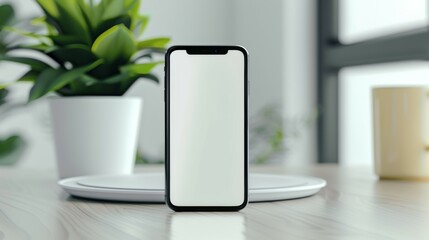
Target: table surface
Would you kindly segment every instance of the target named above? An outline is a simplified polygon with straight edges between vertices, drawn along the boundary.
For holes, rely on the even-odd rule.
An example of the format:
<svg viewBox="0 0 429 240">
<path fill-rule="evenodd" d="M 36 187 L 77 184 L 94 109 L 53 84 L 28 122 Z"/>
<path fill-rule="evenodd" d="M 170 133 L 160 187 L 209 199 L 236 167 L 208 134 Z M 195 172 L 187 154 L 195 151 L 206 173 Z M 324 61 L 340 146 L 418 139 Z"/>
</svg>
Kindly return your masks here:
<svg viewBox="0 0 429 240">
<path fill-rule="evenodd" d="M 346 168 L 333 165 L 317 165 L 301 167 L 269 166 L 251 166 L 251 172 L 283 174 L 299 174 L 315 176 L 326 179 L 328 183 L 327 187 L 317 194 L 308 198 L 264 203 L 252 203 L 240 212 L 211 212 L 175 213 L 163 204 L 147 204 L 123 203 L 87 200 L 71 197 L 57 185 L 55 171 L 39 171 L 0 167 L 0 239 L 152 239 L 199 239 L 219 239 L 224 240 L 261 239 L 429 239 L 429 183 L 398 181 L 379 181 L 369 168 Z M 161 166 L 144 166 L 136 168 L 137 172 L 163 171 Z"/>
</svg>

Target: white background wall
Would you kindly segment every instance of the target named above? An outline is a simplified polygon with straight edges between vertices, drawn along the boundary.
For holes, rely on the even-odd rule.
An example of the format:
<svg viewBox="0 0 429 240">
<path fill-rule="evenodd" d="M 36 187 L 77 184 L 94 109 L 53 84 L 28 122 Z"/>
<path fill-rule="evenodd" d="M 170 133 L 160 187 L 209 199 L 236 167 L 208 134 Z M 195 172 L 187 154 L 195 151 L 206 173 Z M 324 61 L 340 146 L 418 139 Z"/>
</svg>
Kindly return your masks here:
<svg viewBox="0 0 429 240">
<path fill-rule="evenodd" d="M 316 52 L 317 36 L 317 28 L 316 24 L 317 20 L 316 12 L 317 4 L 316 0 L 293 1 L 287 0 L 284 7 L 283 21 L 285 26 L 283 33 L 284 46 L 282 51 L 283 61 L 282 67 L 283 91 L 283 110 L 284 114 L 287 119 L 308 118 L 313 112 L 317 111 L 316 96 L 316 84 L 315 84 L 317 64 Z M 317 160 L 316 143 L 316 121 L 305 130 L 302 135 L 292 143 L 293 150 L 287 155 L 288 163 L 292 164 L 313 163 Z"/>
<path fill-rule="evenodd" d="M 315 107 L 314 83 L 315 67 L 315 0 L 274 0 L 270 1 L 248 0 L 195 0 L 167 1 L 145 0 L 141 7 L 141 12 L 151 16 L 151 20 L 144 37 L 161 36 L 169 36 L 173 38 L 172 44 L 239 44 L 245 46 L 250 52 L 249 75 L 251 82 L 251 114 L 257 112 L 262 106 L 275 104 L 281 108 L 285 117 L 297 117 L 310 114 Z M 22 132 L 29 141 L 30 145 L 21 164 L 22 166 L 43 168 L 54 166 L 54 159 L 52 141 L 50 137 L 49 118 L 46 101 L 42 100 L 34 104 L 6 119 L 0 119 L 0 136 L 15 131 Z M 144 97 L 144 105 L 139 147 L 147 155 L 157 158 L 163 155 L 164 136 L 163 84 L 157 85 L 148 81 L 141 81 L 132 88 L 128 94 Z M 315 161 L 315 137 L 314 129 L 310 129 L 293 144 L 294 150 L 285 157 L 285 163 L 292 164 L 310 163 Z M 25 68 L 10 64 L 0 63 L 0 79 L 13 79 L 20 75 Z M 36 15 L 40 12 L 31 0 L 14 0 L 13 4 L 18 6 L 22 16 Z M 16 100 L 25 100 L 28 87 L 19 86 L 12 97 Z M 157 68 L 156 73 L 163 79 L 162 68 Z"/>
</svg>

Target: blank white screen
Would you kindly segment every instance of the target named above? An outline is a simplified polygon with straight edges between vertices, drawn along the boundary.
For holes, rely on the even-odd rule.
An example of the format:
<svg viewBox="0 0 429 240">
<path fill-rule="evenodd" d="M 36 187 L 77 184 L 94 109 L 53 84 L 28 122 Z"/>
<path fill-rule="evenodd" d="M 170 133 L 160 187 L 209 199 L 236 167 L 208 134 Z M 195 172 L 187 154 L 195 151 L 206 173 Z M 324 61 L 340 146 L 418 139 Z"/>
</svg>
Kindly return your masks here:
<svg viewBox="0 0 429 240">
<path fill-rule="evenodd" d="M 224 55 L 190 55 L 184 50 L 175 50 L 170 57 L 170 200 L 173 205 L 180 206 L 240 206 L 244 200 L 244 176 L 245 156 L 244 121 L 245 117 L 244 106 L 244 53 L 237 50 L 230 50 Z"/>
</svg>

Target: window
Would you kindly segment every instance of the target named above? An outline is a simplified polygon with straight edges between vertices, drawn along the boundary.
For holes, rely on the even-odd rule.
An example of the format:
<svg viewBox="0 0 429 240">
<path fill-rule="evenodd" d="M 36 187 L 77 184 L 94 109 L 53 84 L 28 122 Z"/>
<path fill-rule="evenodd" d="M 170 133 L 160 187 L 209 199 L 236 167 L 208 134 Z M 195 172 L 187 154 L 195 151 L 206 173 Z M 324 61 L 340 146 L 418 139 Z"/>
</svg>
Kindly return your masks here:
<svg viewBox="0 0 429 240">
<path fill-rule="evenodd" d="M 339 5 L 339 30 L 338 35 L 340 42 L 347 44 L 355 43 L 361 41 L 409 30 L 414 28 L 425 27 L 428 21 L 427 12 L 428 8 L 426 0 L 344 0 L 340 0 Z"/>
<path fill-rule="evenodd" d="M 429 45 L 429 31 L 427 25 L 427 0 L 359 0 L 319 0 L 318 15 L 319 32 L 318 83 L 318 101 L 320 109 L 320 115 L 318 125 L 318 150 L 319 162 L 339 162 L 339 156 L 346 157 L 350 155 L 352 144 L 357 144 L 350 137 L 356 134 L 363 138 L 368 137 L 364 131 L 357 133 L 351 130 L 354 126 L 352 121 L 347 121 L 351 117 L 343 114 L 350 114 L 350 108 L 356 103 L 354 97 L 360 97 L 365 98 L 360 105 L 368 108 L 368 118 L 370 113 L 369 98 L 369 88 L 378 82 L 383 81 L 388 85 L 401 84 L 413 84 L 409 81 L 414 75 L 418 81 L 425 78 L 429 79 L 429 71 L 424 69 L 429 68 L 429 63 L 416 61 L 427 60 L 429 56 L 427 52 Z M 398 62 L 393 65 L 376 65 L 375 64 Z M 394 80 L 395 72 L 397 76 L 409 76 Z M 372 154 L 372 150 L 366 152 L 363 157 Z M 371 138 L 363 140 L 370 142 Z M 354 67 L 364 65 L 366 67 Z M 346 68 L 339 74 L 340 70 Z M 402 69 L 402 73 L 397 71 Z"/>
</svg>

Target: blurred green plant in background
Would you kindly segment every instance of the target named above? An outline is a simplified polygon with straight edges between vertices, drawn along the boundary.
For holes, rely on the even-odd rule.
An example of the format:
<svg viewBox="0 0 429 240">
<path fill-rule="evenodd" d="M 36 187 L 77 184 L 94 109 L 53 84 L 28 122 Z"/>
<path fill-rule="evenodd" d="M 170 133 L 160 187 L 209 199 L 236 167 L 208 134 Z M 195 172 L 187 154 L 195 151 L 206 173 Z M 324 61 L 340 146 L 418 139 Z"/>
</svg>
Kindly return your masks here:
<svg viewBox="0 0 429 240">
<path fill-rule="evenodd" d="M 0 165 L 12 165 L 16 163 L 22 154 L 24 150 L 25 146 L 25 142 L 18 134 L 13 134 L 12 136 L 4 137 L 0 137 Z M 10 43 L 14 41 L 7 32 L 2 30 L 7 26 L 10 26 L 13 22 L 15 17 L 15 13 L 13 8 L 10 4 L 0 5 L 0 54 L 5 53 Z M 6 98 L 9 92 L 10 91 L 0 85 L 0 120 L 5 112 L 9 111 L 11 106 L 5 107 L 6 103 Z"/>
<path fill-rule="evenodd" d="M 13 165 L 18 161 L 22 154 L 26 145 L 24 140 L 17 134 L 12 135 L 4 138 L 0 137 L 0 165 Z M 9 109 L 5 109 L 4 105 L 6 104 L 6 97 L 8 94 L 8 89 L 0 89 L 0 117 Z"/>
<path fill-rule="evenodd" d="M 302 134 L 313 124 L 317 116 L 317 111 L 315 111 L 308 116 L 298 117 L 291 119 L 285 119 L 283 116 L 278 106 L 268 105 L 263 108 L 256 114 L 250 118 L 249 130 L 250 138 L 249 148 L 250 156 L 250 163 L 264 164 L 281 157 L 280 161 L 284 161 L 284 154 L 293 150 L 293 143 L 297 141 Z"/>
<path fill-rule="evenodd" d="M 24 140 L 18 135 L 13 135 L 4 139 L 0 139 L 0 165 L 13 165 L 19 160 L 23 153 L 26 145 Z"/>
<path fill-rule="evenodd" d="M 136 164 L 163 164 L 165 161 L 163 157 L 156 158 L 152 157 L 150 157 L 145 154 L 141 151 L 137 151 L 136 158 Z"/>
</svg>

